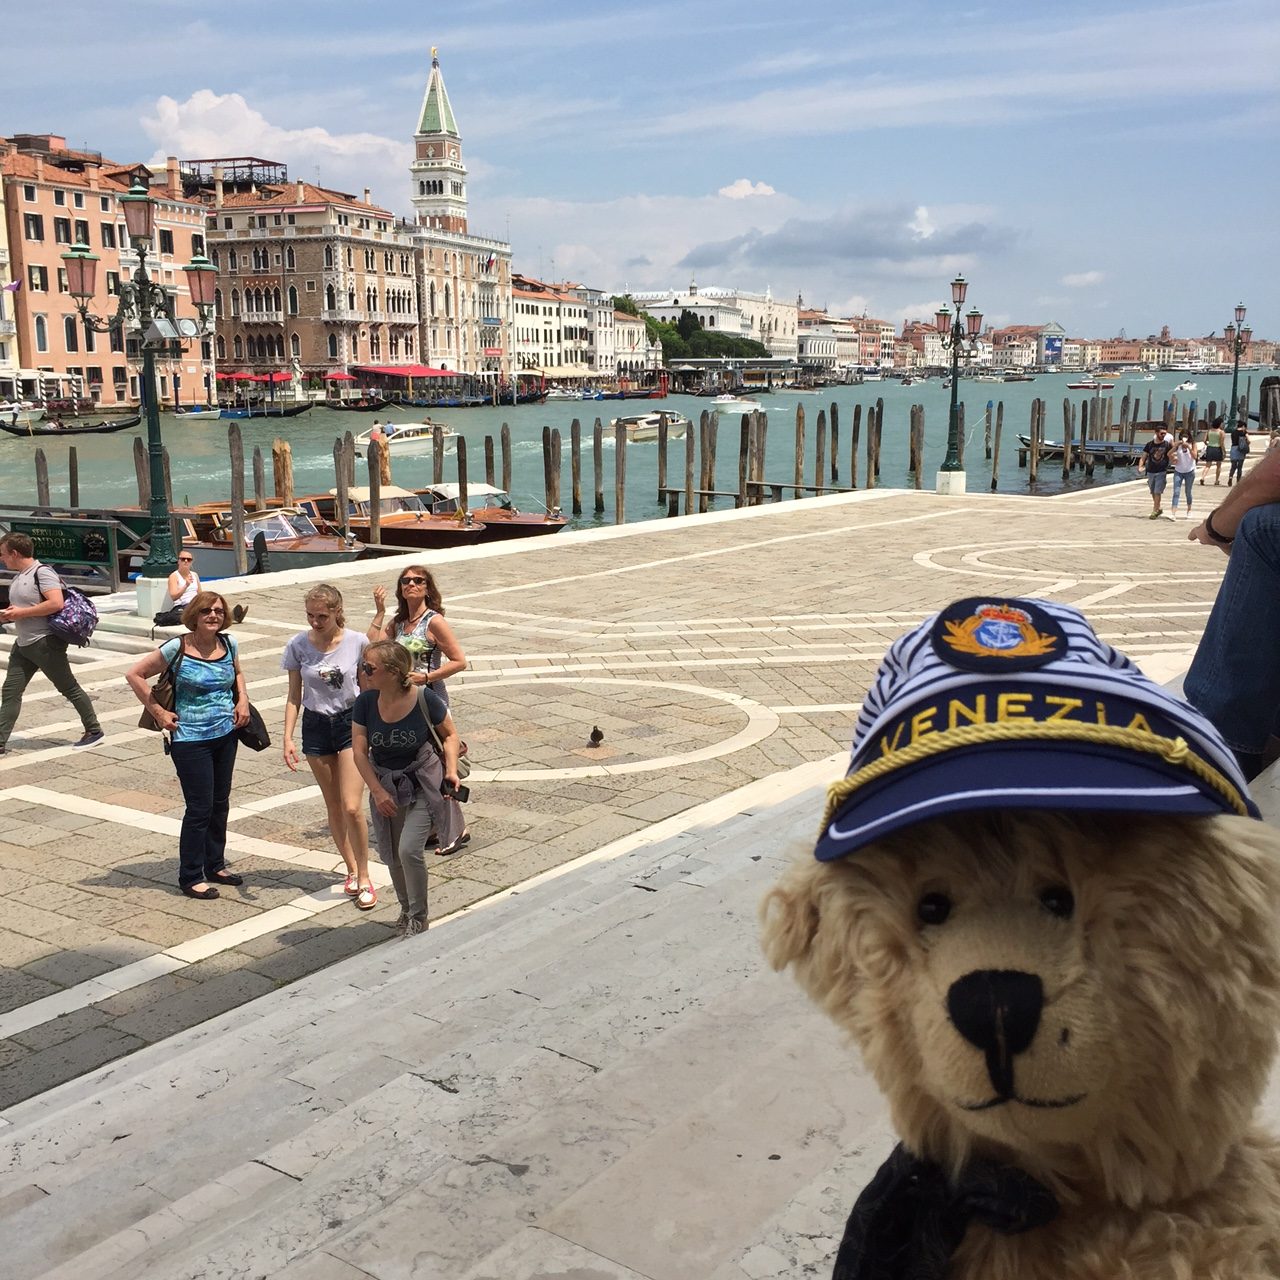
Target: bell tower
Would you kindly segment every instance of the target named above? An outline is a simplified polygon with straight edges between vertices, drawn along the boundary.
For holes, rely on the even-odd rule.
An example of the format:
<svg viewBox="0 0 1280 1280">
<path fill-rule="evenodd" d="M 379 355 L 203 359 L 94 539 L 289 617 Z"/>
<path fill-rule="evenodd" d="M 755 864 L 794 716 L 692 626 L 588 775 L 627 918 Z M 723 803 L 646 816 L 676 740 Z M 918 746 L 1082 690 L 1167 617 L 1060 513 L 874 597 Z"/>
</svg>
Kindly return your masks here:
<svg viewBox="0 0 1280 1280">
<path fill-rule="evenodd" d="M 415 158 L 410 168 L 412 183 L 412 200 L 419 225 L 458 234 L 467 234 L 466 168 L 463 163 L 461 141 L 438 62 L 437 49 L 433 47 L 431 69 L 415 135 Z"/>
</svg>

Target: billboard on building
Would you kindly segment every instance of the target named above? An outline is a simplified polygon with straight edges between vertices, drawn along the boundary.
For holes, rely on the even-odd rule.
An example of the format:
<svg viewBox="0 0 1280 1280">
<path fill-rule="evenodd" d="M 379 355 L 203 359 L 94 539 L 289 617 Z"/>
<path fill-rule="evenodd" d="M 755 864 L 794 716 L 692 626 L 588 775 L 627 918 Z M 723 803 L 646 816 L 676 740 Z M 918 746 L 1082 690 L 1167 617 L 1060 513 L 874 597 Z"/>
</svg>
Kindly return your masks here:
<svg viewBox="0 0 1280 1280">
<path fill-rule="evenodd" d="M 1061 335 L 1045 335 L 1044 340 L 1044 364 L 1051 364 L 1061 363 L 1062 355 L 1063 339 Z"/>
</svg>

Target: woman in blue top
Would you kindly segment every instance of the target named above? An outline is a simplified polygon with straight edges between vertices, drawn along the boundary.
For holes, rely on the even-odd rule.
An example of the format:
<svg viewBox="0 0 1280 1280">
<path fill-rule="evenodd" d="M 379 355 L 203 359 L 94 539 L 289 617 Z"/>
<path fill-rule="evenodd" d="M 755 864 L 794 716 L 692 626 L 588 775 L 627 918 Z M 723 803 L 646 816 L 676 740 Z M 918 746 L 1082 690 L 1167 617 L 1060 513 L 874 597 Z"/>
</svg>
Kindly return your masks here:
<svg viewBox="0 0 1280 1280">
<path fill-rule="evenodd" d="M 199 899 L 218 898 L 217 884 L 240 885 L 243 878 L 226 870 L 225 849 L 231 785 L 238 742 L 235 731 L 249 721 L 249 703 L 233 637 L 224 632 L 232 618 L 222 595 L 201 590 L 183 610 L 182 622 L 190 634 L 170 640 L 135 664 L 125 677 L 138 698 L 170 737 L 170 750 L 186 803 L 179 843 L 179 886 L 185 895 Z M 156 705 L 148 681 L 173 665 L 175 700 L 173 712 Z"/>
</svg>

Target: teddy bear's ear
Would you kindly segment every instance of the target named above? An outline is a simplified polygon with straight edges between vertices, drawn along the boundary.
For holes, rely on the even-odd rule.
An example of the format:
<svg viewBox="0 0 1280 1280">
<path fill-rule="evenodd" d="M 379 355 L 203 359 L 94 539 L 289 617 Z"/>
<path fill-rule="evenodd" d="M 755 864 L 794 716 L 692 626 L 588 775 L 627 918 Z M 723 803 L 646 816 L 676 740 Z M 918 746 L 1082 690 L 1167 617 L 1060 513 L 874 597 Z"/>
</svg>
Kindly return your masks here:
<svg viewBox="0 0 1280 1280">
<path fill-rule="evenodd" d="M 816 888 L 818 874 L 822 868 L 810 858 L 789 868 L 775 887 L 768 892 L 761 903 L 762 943 L 768 961 L 775 970 L 781 970 L 807 954 L 819 927 L 820 917 Z"/>
</svg>

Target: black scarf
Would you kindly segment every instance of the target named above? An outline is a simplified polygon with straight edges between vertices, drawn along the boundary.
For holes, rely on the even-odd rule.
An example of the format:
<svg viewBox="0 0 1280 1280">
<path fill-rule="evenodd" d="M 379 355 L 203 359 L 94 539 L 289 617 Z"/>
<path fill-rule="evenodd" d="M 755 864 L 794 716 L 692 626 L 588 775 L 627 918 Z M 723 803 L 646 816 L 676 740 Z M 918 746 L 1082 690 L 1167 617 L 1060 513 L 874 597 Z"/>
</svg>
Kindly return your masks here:
<svg viewBox="0 0 1280 1280">
<path fill-rule="evenodd" d="M 833 1280 L 945 1280 L 952 1255 L 961 1243 L 970 1222 L 975 1220 L 1003 1234 L 1017 1234 L 1052 1221 L 1059 1209 L 1053 1193 L 1021 1169 L 975 1159 L 965 1167 L 956 1186 L 951 1186 L 940 1166 L 914 1157 L 900 1143 L 858 1198 L 849 1217 L 833 1271 Z"/>
</svg>

